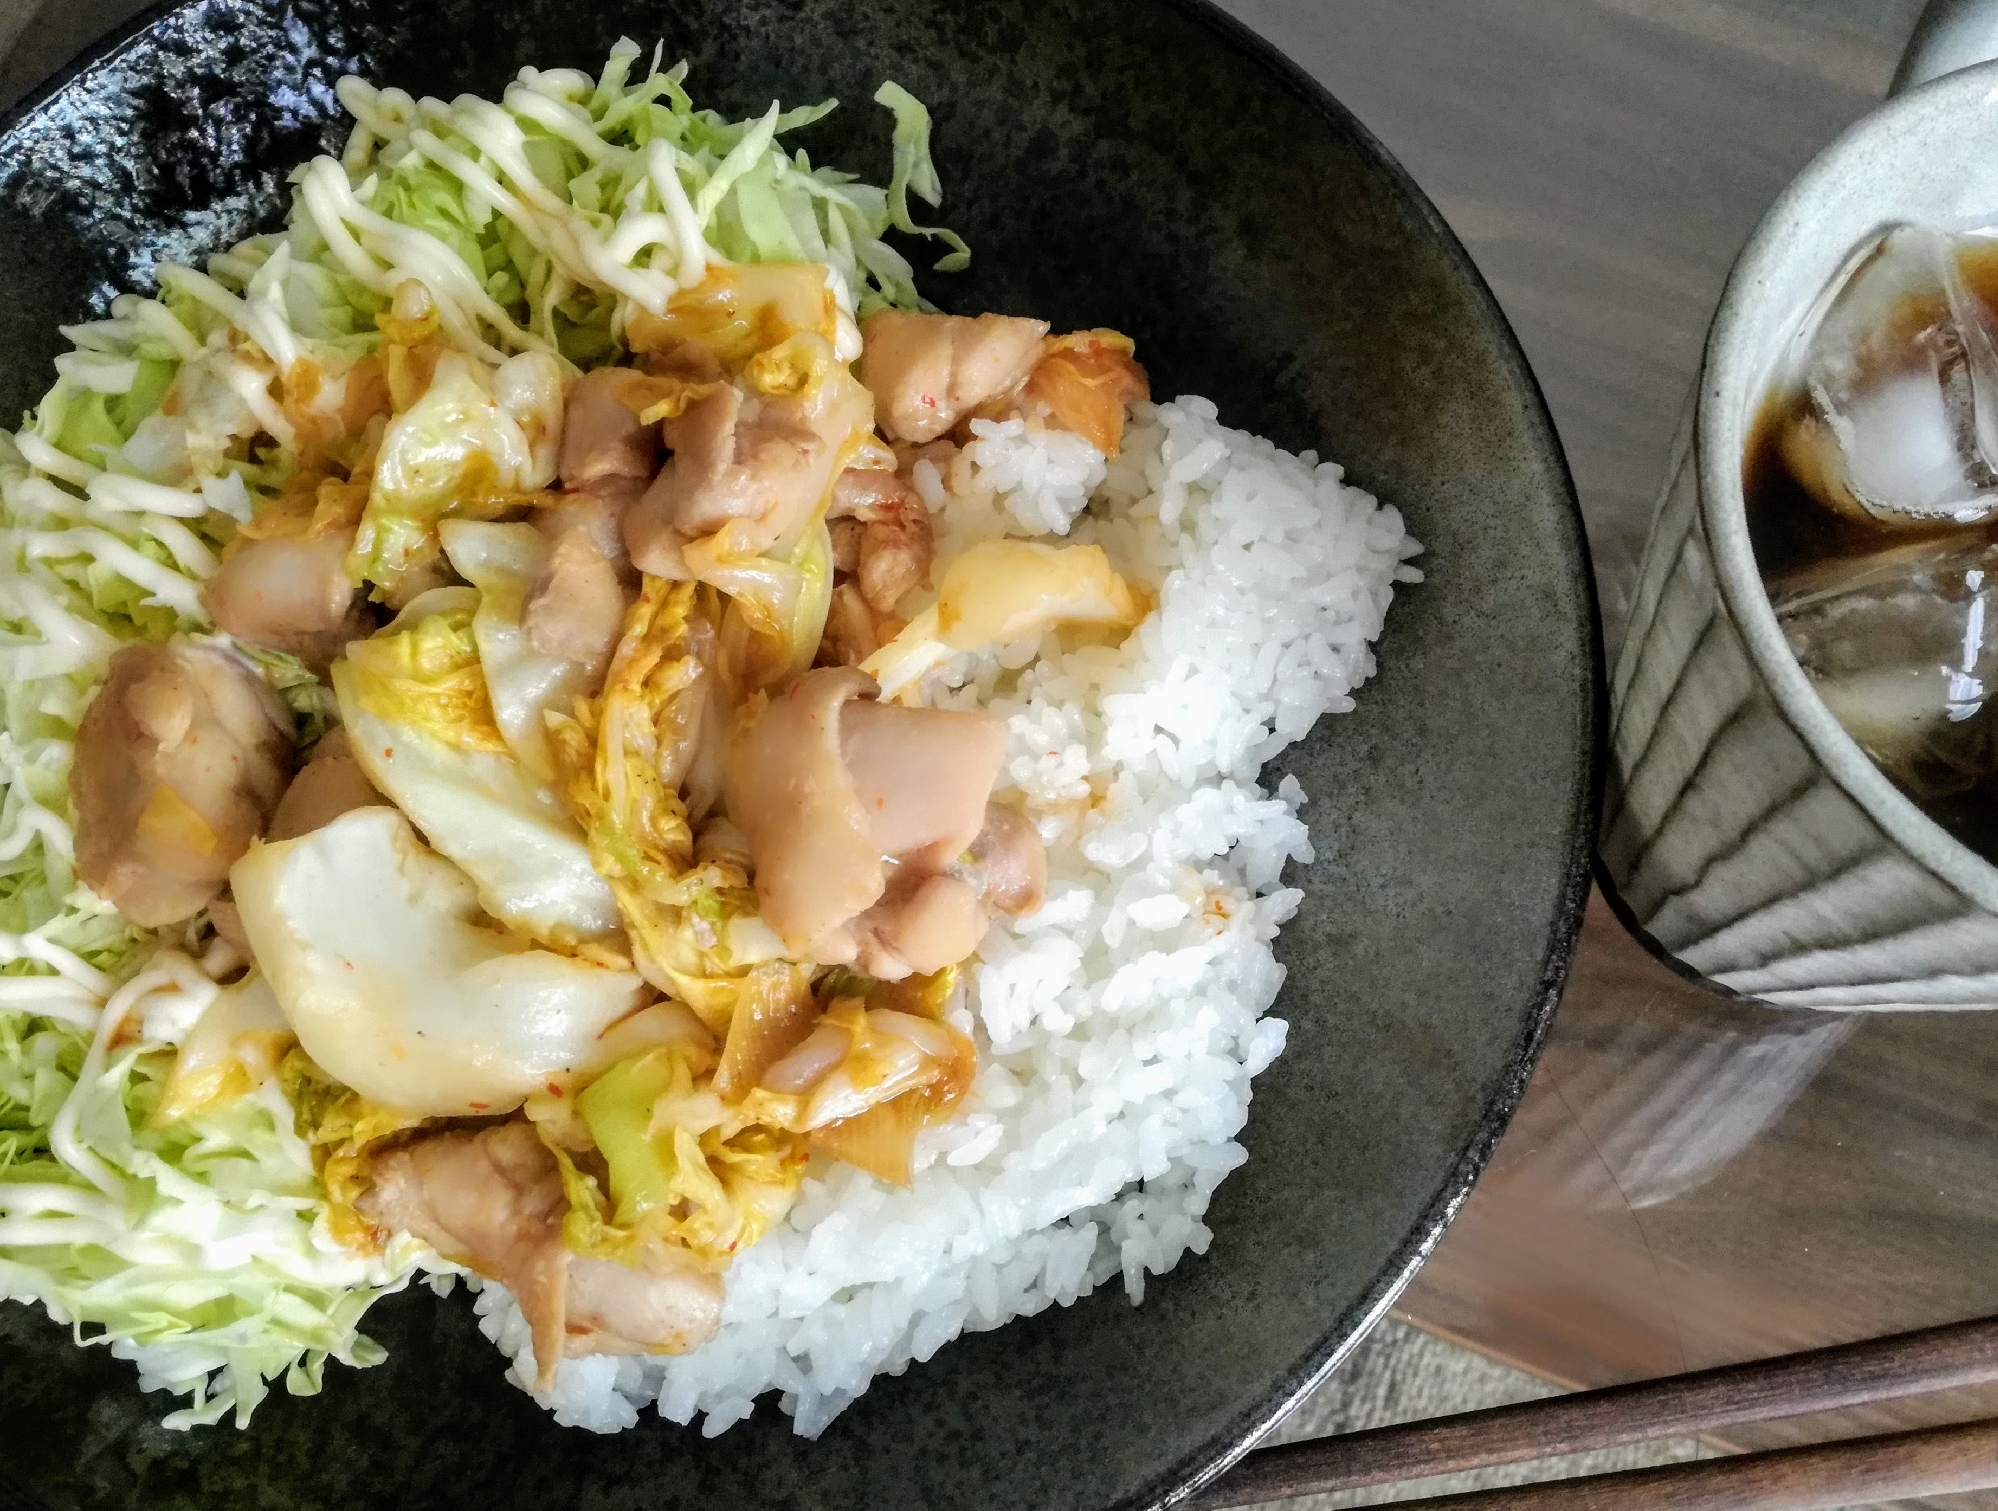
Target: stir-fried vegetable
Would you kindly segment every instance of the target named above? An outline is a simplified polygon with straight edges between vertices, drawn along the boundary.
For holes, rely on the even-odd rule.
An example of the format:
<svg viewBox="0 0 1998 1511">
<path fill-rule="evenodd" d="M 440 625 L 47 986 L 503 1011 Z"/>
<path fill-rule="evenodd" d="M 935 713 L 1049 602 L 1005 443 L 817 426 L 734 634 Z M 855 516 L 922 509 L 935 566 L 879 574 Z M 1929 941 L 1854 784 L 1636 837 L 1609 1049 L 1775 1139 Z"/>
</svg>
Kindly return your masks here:
<svg viewBox="0 0 1998 1511">
<path fill-rule="evenodd" d="M 566 946 L 605 939 L 616 927 L 616 905 L 560 800 L 516 758 L 497 725 L 474 628 L 480 604 L 477 589 L 438 588 L 418 597 L 398 619 L 370 640 L 354 643 L 331 675 L 357 758 L 373 783 L 417 823 L 431 843 L 465 870 L 478 886 L 480 903 L 495 917 L 541 940 Z"/>
<path fill-rule="evenodd" d="M 634 350 L 671 354 L 682 342 L 694 342 L 732 375 L 747 397 L 781 407 L 786 428 L 811 431 L 825 449 L 795 525 L 783 530 L 759 518 L 736 518 L 682 547 L 685 567 L 694 579 L 720 589 L 726 601 L 719 620 L 724 670 L 740 692 L 777 685 L 809 667 L 824 630 L 833 587 L 830 535 L 824 523 L 834 479 L 872 440 L 873 398 L 847 367 L 859 348 L 859 335 L 837 302 L 821 266 L 798 264 L 712 270 L 699 286 L 676 293 L 662 317 L 639 316 L 630 331 Z M 634 384 L 641 420 L 673 420 L 726 385 L 722 380 L 665 372 Z"/>
<path fill-rule="evenodd" d="M 526 603 L 547 558 L 546 541 L 533 526 L 523 523 L 484 523 L 455 520 L 443 524 L 441 538 L 453 568 L 479 591 L 471 626 L 477 660 L 486 684 L 494 723 L 515 756 L 535 779 L 546 782 L 554 778 L 554 767 L 544 715 L 569 710 L 588 684 L 587 669 L 572 660 L 536 651 L 527 638 L 524 622 Z"/>
<path fill-rule="evenodd" d="M 297 1040 L 266 979 L 253 970 L 243 979 L 221 989 L 181 1044 L 151 1120 L 154 1125 L 163 1126 L 224 1108 L 276 1078 L 281 1062 Z"/>
<path fill-rule="evenodd" d="M 557 1148 L 572 1206 L 564 1230 L 575 1252 L 599 1258 L 630 1259 L 648 1242 L 674 1243 L 716 1264 L 757 1241 L 787 1211 L 803 1177 L 806 1158 L 801 1138 L 732 1111 L 706 1081 L 696 1083 L 686 1050 L 668 1046 L 615 1066 L 580 1095 L 578 1108 L 609 1171 L 609 1209 L 595 1180 Z"/>
<path fill-rule="evenodd" d="M 411 577 L 435 566 L 440 550 L 435 526 L 443 516 L 489 518 L 528 502 L 554 479 L 555 463 L 551 438 L 559 434 L 563 373 L 550 355 L 531 351 L 510 359 L 491 373 L 462 353 L 445 349 L 435 356 L 428 384 L 411 405 L 387 426 L 374 465 L 368 498 L 349 561 L 350 572 L 393 593 Z"/>
<path fill-rule="evenodd" d="M 1004 538 L 981 541 L 958 556 L 943 572 L 935 601 L 862 665 L 881 684 L 882 696 L 893 697 L 955 654 L 1031 639 L 1056 626 L 1079 625 L 1126 631 L 1139 623 L 1148 608 L 1140 593 L 1115 571 L 1100 545 L 1055 546 L 1037 541 Z"/>
<path fill-rule="evenodd" d="M 746 962 L 736 958 L 741 936 L 731 925 L 754 914 L 754 900 L 741 866 L 715 861 L 697 864 L 682 784 L 703 781 L 692 767 L 712 701 L 722 695 L 700 642 L 712 640 L 713 595 L 693 586 L 647 580 L 598 699 L 578 701 L 574 716 L 549 715 L 548 726 L 564 796 L 587 838 L 592 864 L 610 885 L 633 946 L 633 959 L 648 980 L 688 1004 L 714 1027 L 726 1028 Z"/>
<path fill-rule="evenodd" d="M 503 752 L 509 748 L 497 725 L 473 629 L 480 598 L 475 589 L 441 588 L 425 596 L 381 634 L 349 645 L 346 659 L 351 670 L 355 704 L 384 723 L 416 731 L 457 750 Z"/>
<path fill-rule="evenodd" d="M 394 1136 L 421 1126 L 425 1120 L 372 1102 L 325 1074 L 302 1049 L 292 1048 L 279 1067 L 280 1084 L 295 1115 L 296 1134 L 306 1142 L 323 1191 L 328 1232 L 346 1249 L 364 1253 L 381 1251 L 386 1236 L 355 1205 L 368 1186 L 373 1159 Z"/>
<path fill-rule="evenodd" d="M 783 142 L 832 103 L 735 122 L 692 107 L 681 67 L 637 76 L 641 49 L 621 42 L 600 76 L 526 69 L 500 101 L 423 102 L 347 79 L 338 92 L 357 121 L 343 154 L 299 169 L 288 223 L 191 267 L 161 264 L 157 297 L 118 296 L 103 319 L 70 327 L 57 381 L 15 437 L 0 437 L 0 1291 L 40 1301 L 140 1363 L 144 1382 L 193 1396 L 170 1426 L 250 1411 L 272 1378 L 314 1391 L 325 1357 L 367 1364 L 380 1354 L 355 1328 L 374 1295 L 407 1276 L 413 1244 L 368 1260 L 324 1241 L 362 1232 L 351 1205 L 378 1137 L 403 1122 L 293 1062 L 285 1079 L 311 1144 L 292 1133 L 290 1106 L 241 1059 L 192 1057 L 169 1098 L 174 1042 L 196 1014 L 136 1010 L 200 974 L 184 961 L 165 977 L 144 964 L 159 943 L 75 883 L 67 773 L 82 710 L 120 643 L 209 630 L 200 588 L 236 535 L 359 533 L 351 565 L 399 603 L 435 564 L 437 519 L 510 509 L 548 480 L 550 384 L 618 355 L 636 326 L 719 266 L 805 260 L 827 263 L 834 318 L 811 326 L 833 342 L 876 307 L 919 305 L 907 261 L 882 239 L 891 226 L 914 232 L 907 195 L 938 201 L 921 106 L 891 85 L 880 98 L 896 115 L 895 177 L 885 191 L 811 162 Z M 413 723 L 423 741 L 467 759 L 505 760 L 494 709 L 462 675 L 479 626 L 448 613 L 359 652 L 376 723 Z M 601 838 L 637 865 L 629 888 L 651 910 L 658 953 L 701 969 L 749 970 L 757 935 L 739 878 L 695 868 L 681 904 L 661 902 L 688 861 L 614 786 Z M 767 666 L 790 665 L 812 628 L 824 540 L 806 530 L 776 553 L 770 574 L 795 577 L 797 592 L 770 598 Z M 332 695 L 295 656 L 245 649 L 298 715 L 308 745 L 335 717 Z"/>
<path fill-rule="evenodd" d="M 725 1072 L 739 1037 L 756 1048 L 743 1054 L 733 1074 L 716 1074 L 714 1089 L 739 1119 L 805 1136 L 809 1150 L 843 1160 L 898 1185 L 911 1182 L 916 1138 L 925 1125 L 946 1118 L 968 1092 L 976 1067 L 975 1047 L 963 1033 L 943 1021 L 943 1009 L 956 987 L 955 969 L 898 983 L 878 982 L 843 971 L 831 972 L 804 1008 L 764 1015 L 764 1023 L 744 1034 L 740 1013 L 722 1064 Z"/>
<path fill-rule="evenodd" d="M 323 828 L 256 848 L 234 868 L 233 883 L 242 929 L 302 1045 L 327 1072 L 365 1096 L 408 1112 L 463 1116 L 509 1113 L 552 1075 L 609 1064 L 598 1035 L 643 1004 L 643 982 L 623 964 L 530 946 L 526 933 L 496 929 L 482 899 L 490 894 L 455 865 L 422 844 L 401 812 L 379 806 L 350 811 Z"/>
</svg>

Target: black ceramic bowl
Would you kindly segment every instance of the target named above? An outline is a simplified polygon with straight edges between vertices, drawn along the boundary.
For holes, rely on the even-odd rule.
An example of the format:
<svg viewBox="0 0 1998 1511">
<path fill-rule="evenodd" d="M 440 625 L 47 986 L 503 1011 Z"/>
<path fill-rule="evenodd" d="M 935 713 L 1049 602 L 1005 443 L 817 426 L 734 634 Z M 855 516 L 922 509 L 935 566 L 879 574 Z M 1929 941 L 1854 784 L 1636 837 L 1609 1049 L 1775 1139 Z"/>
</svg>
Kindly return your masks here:
<svg viewBox="0 0 1998 1511">
<path fill-rule="evenodd" d="M 865 101 L 890 76 L 931 103 L 947 214 L 976 250 L 970 273 L 925 281 L 946 308 L 1030 312 L 1065 328 L 1111 325 L 1135 336 L 1157 392 L 1211 395 L 1226 421 L 1345 461 L 1355 481 L 1401 507 L 1425 546 L 1426 583 L 1396 596 L 1373 685 L 1282 762 L 1304 782 L 1318 860 L 1297 877 L 1309 901 L 1281 939 L 1290 1048 L 1257 1084 L 1245 1167 L 1222 1186 L 1209 1216 L 1216 1239 L 1129 1307 L 1118 1289 L 950 1345 L 929 1364 L 877 1383 L 816 1442 L 798 1440 L 772 1403 L 713 1442 L 654 1417 L 612 1439 L 558 1428 L 509 1383 L 464 1302 L 406 1293 L 370 1317 L 390 1361 L 363 1373 L 333 1367 L 320 1397 L 271 1396 L 248 1429 L 161 1430 L 167 1398 L 140 1394 L 131 1371 L 20 1304 L 0 1308 L 0 1472 L 47 1507 L 515 1508 L 1131 1507 L 1163 1505 L 1211 1475 L 1321 1377 L 1390 1302 L 1462 1200 L 1516 1102 L 1562 980 L 1584 898 L 1595 807 L 1600 659 L 1582 532 L 1568 477 L 1535 384 L 1488 292 L 1431 206 L 1360 125 L 1294 68 L 1212 9 L 1184 0 L 201 0 L 150 18 L 11 121 L 0 141 L 0 411 L 17 414 L 48 382 L 57 326 L 146 277 L 157 254 L 197 255 L 280 219 L 286 168 L 340 139 L 332 82 L 352 70 L 425 93 L 496 92 L 523 63 L 594 67 L 622 32 L 691 58 L 696 96 L 735 115 L 836 94 L 850 104 L 804 137 L 814 156 L 886 179 L 886 117 Z"/>
</svg>

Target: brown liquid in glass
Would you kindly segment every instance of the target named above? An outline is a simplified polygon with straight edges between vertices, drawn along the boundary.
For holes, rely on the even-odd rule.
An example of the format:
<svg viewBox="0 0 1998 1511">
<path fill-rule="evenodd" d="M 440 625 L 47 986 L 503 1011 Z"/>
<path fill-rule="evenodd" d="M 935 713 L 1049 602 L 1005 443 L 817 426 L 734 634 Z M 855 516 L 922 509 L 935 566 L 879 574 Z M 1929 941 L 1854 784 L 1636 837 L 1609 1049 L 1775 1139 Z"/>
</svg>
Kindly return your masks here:
<svg viewBox="0 0 1998 1511">
<path fill-rule="evenodd" d="M 1796 477 L 1783 453 L 1780 439 L 1787 424 L 1808 409 L 1810 399 L 1800 387 L 1778 387 L 1766 394 L 1748 434 L 1743 462 L 1745 520 L 1759 571 L 1773 598 L 1784 580 L 1828 560 L 1860 558 L 1893 546 L 1942 537 L 1998 540 L 1998 522 L 1979 526 L 1940 525 L 1933 529 L 1888 528 L 1855 520 L 1818 502 Z M 1915 792 L 1887 773 L 1918 806 L 1956 839 L 1988 859 L 1998 863 L 1998 769 L 1973 788 L 1940 797 Z M 1957 250 L 1959 273 L 1998 321 L 1998 243 L 1981 243 Z M 1998 696 L 1978 717 L 1998 719 Z"/>
</svg>

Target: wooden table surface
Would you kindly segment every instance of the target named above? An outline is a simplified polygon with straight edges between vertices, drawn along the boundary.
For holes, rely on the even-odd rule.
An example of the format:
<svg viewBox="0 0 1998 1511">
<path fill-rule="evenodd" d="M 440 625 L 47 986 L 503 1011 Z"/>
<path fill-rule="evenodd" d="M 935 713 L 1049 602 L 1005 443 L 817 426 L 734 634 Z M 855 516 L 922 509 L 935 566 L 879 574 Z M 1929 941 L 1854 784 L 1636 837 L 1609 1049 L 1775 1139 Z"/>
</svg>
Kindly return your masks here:
<svg viewBox="0 0 1998 1511">
<path fill-rule="evenodd" d="M 1650 959 L 1597 901 L 1539 1072 L 1490 1170 L 1398 1309 L 1404 1318 L 1562 1383 L 1585 1386 L 1661 1374 L 1998 1311 L 1998 1022 L 1975 1013 L 1863 1018 L 1774 1013 L 1710 998 Z M 1467 244 L 1515 325 L 1545 388 L 1580 489 L 1614 648 L 1665 456 L 1729 262 L 1776 192 L 1819 148 L 1881 97 L 1921 4 L 1906 0 L 1222 0 L 1329 85 L 1411 170 Z M 0 0 L 0 104 L 14 97 L 137 0 L 45 0 Z M 1939 1399 L 1738 1435 L 1744 1445 L 1998 1412 L 1997 1392 L 1982 1401 Z"/>
<path fill-rule="evenodd" d="M 1403 1318 L 1565 1385 L 1601 1385 L 1998 1312 L 1998 1023 L 1980 1014 L 1848 1016 L 1772 1012 L 1708 996 L 1648 957 L 1597 898 L 1540 1069 L 1490 1169 L 1397 1309 Z M 1511 317 L 1546 391 L 1580 489 L 1602 593 L 1606 635 L 1614 648 L 1665 457 L 1729 263 L 1771 199 L 1816 150 L 1883 95 L 1920 4 L 1762 0 L 1231 0 L 1230 8 L 1312 69 L 1397 153 L 1464 239 Z M 1998 1413 L 1997 1390 L 1728 1434 L 1740 1447 L 1785 1443 Z M 1946 1503 L 1998 1507 L 1998 1494 Z"/>
</svg>

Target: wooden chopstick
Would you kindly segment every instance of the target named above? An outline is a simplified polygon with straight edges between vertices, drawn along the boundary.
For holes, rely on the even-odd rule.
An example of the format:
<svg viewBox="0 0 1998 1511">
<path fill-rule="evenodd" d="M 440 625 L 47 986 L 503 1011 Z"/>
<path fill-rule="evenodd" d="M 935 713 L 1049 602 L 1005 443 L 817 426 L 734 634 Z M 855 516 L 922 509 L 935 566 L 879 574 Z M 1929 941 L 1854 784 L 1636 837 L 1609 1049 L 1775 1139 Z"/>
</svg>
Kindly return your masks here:
<svg viewBox="0 0 1998 1511">
<path fill-rule="evenodd" d="M 1395 1511 L 1723 1511 L 1829 1511 L 1887 1501 L 1998 1488 L 1998 1419 L 1962 1425 L 1629 1471 L 1395 1502 Z"/>
<path fill-rule="evenodd" d="M 1724 1426 L 1849 1407 L 1998 1380 L 1998 1319 L 1982 1319 L 1743 1364 L 1252 1451 L 1187 1504 L 1194 1511 L 1204 1511 L 1706 1432 Z M 1715 1462 L 1742 1465 L 1747 1457 Z"/>
</svg>

